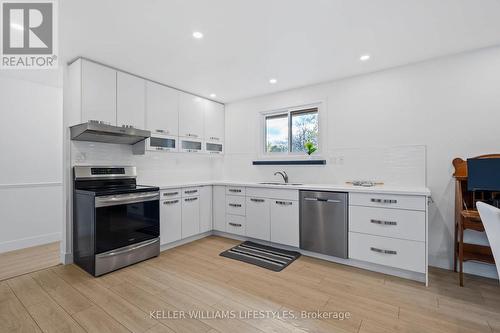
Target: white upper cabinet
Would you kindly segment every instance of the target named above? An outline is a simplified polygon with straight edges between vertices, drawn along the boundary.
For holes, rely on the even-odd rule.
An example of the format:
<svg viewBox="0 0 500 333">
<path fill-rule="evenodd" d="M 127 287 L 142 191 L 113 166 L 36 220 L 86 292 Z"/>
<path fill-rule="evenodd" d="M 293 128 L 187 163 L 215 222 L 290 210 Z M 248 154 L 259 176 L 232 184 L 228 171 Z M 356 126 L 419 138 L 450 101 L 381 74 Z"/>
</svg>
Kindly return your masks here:
<svg viewBox="0 0 500 333">
<path fill-rule="evenodd" d="M 205 105 L 206 103 L 205 112 L 205 123 L 204 130 L 205 140 L 209 141 L 218 142 L 224 142 L 225 116 L 224 105 L 214 102 L 206 100 Z"/>
<path fill-rule="evenodd" d="M 140 129 L 145 129 L 145 89 L 145 80 L 129 74 L 118 72 L 117 77 L 117 125 L 121 126 L 125 125 Z"/>
<path fill-rule="evenodd" d="M 204 114 L 206 104 L 206 100 L 196 96 L 181 92 L 179 94 L 179 136 L 202 139 L 203 138 Z"/>
<path fill-rule="evenodd" d="M 116 99 L 117 93 L 116 78 L 117 72 L 113 69 L 85 60 L 81 60 L 81 122 L 86 122 L 90 120 L 96 120 L 105 122 L 116 126 Z M 73 65 L 78 66 L 79 62 Z"/>
<path fill-rule="evenodd" d="M 152 132 L 174 136 L 178 136 L 179 108 L 179 93 L 178 91 L 156 83 L 147 81 L 146 84 L 146 128 Z"/>
</svg>

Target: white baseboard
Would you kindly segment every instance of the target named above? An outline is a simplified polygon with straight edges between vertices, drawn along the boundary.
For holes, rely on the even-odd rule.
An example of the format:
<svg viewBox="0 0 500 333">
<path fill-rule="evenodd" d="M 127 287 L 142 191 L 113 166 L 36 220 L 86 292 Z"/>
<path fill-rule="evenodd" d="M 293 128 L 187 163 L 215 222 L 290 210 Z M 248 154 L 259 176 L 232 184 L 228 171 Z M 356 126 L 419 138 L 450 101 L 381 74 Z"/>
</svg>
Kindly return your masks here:
<svg viewBox="0 0 500 333">
<path fill-rule="evenodd" d="M 209 236 L 213 234 L 212 230 L 204 233 L 193 236 L 170 243 L 166 244 L 160 246 L 160 251 L 164 251 L 182 245 L 189 243 L 193 241 L 201 239 Z"/>
<path fill-rule="evenodd" d="M 31 247 L 55 242 L 60 241 L 62 236 L 60 232 L 56 232 L 58 233 L 53 233 L 30 237 L 14 240 L 3 242 L 0 243 L 0 253 Z"/>
</svg>

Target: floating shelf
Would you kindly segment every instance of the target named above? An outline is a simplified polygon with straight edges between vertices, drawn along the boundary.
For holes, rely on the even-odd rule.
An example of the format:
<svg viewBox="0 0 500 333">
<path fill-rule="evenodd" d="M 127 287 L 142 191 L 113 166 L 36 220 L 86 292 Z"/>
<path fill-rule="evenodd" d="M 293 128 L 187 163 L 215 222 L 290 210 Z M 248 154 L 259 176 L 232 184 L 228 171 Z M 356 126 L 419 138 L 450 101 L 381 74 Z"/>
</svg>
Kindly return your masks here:
<svg viewBox="0 0 500 333">
<path fill-rule="evenodd" d="M 326 165 L 326 160 L 318 159 L 313 159 L 309 160 L 261 160 L 253 161 L 252 164 L 255 165 Z"/>
</svg>

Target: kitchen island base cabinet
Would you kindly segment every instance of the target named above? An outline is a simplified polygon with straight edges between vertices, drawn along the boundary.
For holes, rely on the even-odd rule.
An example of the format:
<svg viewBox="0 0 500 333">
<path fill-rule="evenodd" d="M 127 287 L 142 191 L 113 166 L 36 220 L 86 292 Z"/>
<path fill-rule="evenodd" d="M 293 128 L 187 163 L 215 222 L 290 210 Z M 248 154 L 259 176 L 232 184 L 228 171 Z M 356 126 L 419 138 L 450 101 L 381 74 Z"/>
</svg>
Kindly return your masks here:
<svg viewBox="0 0 500 333">
<path fill-rule="evenodd" d="M 165 244 L 180 240 L 182 237 L 182 227 L 181 229 L 182 221 L 182 212 L 181 201 L 180 197 L 175 199 L 161 201 L 160 208 L 160 241 L 162 245 Z"/>
<path fill-rule="evenodd" d="M 246 236 L 258 239 L 270 241 L 271 224 L 270 221 L 270 203 L 271 199 L 264 198 L 246 197 L 246 218 L 247 222 L 246 227 Z"/>
<path fill-rule="evenodd" d="M 182 238 L 186 238 L 198 234 L 200 231 L 200 203 L 199 196 L 195 196 L 193 197 L 186 197 L 182 198 Z"/>
<path fill-rule="evenodd" d="M 299 247 L 299 205 L 298 201 L 271 199 L 270 209 L 271 231 L 270 229 L 271 242 L 287 245 L 295 247 Z"/>
</svg>

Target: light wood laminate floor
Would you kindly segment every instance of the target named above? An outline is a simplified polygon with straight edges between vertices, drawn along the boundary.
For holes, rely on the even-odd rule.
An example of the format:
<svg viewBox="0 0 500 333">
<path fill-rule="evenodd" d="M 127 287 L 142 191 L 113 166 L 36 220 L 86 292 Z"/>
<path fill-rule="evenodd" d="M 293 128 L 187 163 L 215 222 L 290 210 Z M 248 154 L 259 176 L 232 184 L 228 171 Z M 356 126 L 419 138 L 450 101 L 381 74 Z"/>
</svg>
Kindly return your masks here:
<svg viewBox="0 0 500 333">
<path fill-rule="evenodd" d="M 394 332 L 500 332 L 500 289 L 498 281 L 466 275 L 465 288 L 458 287 L 456 273 L 437 269 L 431 269 L 430 288 L 414 282 L 302 256 L 282 272 L 274 272 L 219 256 L 221 252 L 239 242 L 212 236 L 164 252 L 158 257 L 98 278 L 92 277 L 74 265 L 58 266 L 0 282 L 0 332 L 179 332 Z M 301 318 L 301 311 L 318 312 L 349 311 L 353 318 L 342 320 L 331 318 L 315 319 Z M 255 319 L 238 317 L 253 311 L 273 311 L 289 317 Z M 164 318 L 168 315 L 185 314 L 189 318 L 189 311 L 204 311 L 204 317 L 180 319 Z M 218 313 L 236 313 L 236 319 L 212 318 Z M 161 317 L 151 311 L 164 311 Z"/>
<path fill-rule="evenodd" d="M 18 250 L 2 253 L 0 255 L 0 281 L 28 273 L 36 271 L 57 265 L 60 263 L 60 242 L 56 242 L 52 243 Z"/>
</svg>

